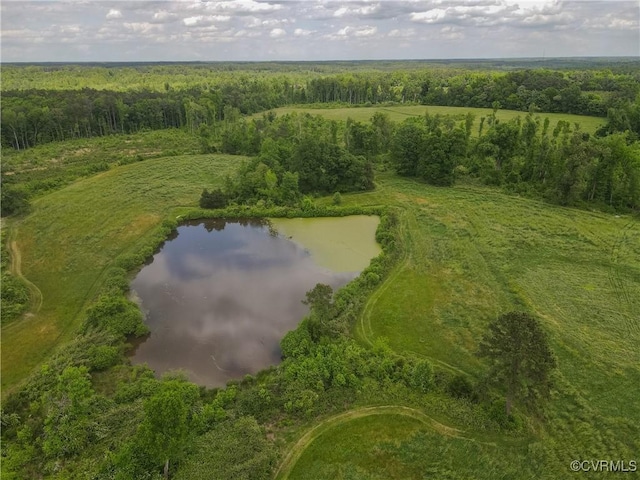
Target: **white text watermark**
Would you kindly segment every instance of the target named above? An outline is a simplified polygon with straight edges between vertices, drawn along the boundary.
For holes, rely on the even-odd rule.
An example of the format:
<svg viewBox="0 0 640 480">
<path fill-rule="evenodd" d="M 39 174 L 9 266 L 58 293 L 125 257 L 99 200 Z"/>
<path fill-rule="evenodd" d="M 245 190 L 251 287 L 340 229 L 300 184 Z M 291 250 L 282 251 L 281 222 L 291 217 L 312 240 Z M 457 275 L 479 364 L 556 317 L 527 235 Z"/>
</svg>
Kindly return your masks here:
<svg viewBox="0 0 640 480">
<path fill-rule="evenodd" d="M 625 473 L 630 473 L 638 471 L 637 466 L 637 460 L 609 460 L 599 459 L 597 460 L 573 460 L 570 465 L 571 471 L 578 472 L 602 472 Z"/>
</svg>

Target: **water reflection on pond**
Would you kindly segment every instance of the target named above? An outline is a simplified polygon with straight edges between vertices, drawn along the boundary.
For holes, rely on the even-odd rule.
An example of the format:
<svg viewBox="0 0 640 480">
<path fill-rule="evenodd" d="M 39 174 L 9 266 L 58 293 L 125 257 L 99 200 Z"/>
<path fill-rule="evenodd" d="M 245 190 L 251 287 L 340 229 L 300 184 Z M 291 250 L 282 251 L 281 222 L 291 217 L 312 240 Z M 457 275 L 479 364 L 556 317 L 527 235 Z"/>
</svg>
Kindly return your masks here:
<svg viewBox="0 0 640 480">
<path fill-rule="evenodd" d="M 143 268 L 132 282 L 132 289 L 146 315 L 146 322 L 151 331 L 150 336 L 138 345 L 132 355 L 132 363 L 146 363 L 159 374 L 168 370 L 183 369 L 192 381 L 207 386 L 221 386 L 231 379 L 254 373 L 280 361 L 279 342 L 286 332 L 294 328 L 308 310 L 301 302 L 306 292 L 318 283 L 325 283 L 337 288 L 355 277 L 359 272 L 335 272 L 317 265 L 308 251 L 300 245 L 274 233 L 267 222 L 260 220 L 225 221 L 218 219 L 187 223 L 180 227 L 153 258 L 152 262 Z M 371 239 L 375 231 L 376 220 L 372 225 Z"/>
</svg>

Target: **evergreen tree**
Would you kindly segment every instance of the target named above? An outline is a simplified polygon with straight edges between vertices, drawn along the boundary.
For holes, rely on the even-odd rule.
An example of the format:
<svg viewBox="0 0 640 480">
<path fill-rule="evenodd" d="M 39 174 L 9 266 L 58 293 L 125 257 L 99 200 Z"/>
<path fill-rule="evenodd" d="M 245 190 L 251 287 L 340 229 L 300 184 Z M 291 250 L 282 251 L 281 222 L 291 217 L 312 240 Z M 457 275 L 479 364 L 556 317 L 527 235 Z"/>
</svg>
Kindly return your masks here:
<svg viewBox="0 0 640 480">
<path fill-rule="evenodd" d="M 523 401 L 526 405 L 535 408 L 543 398 L 548 397 L 552 385 L 551 372 L 556 366 L 556 361 L 548 343 L 545 333 L 537 319 L 528 313 L 522 312 L 510 312 L 500 316 L 489 324 L 488 331 L 480 344 L 479 355 L 489 361 L 490 365 L 489 376 L 490 382 L 499 387 L 506 389 L 506 412 L 509 416 L 514 401 Z"/>
</svg>

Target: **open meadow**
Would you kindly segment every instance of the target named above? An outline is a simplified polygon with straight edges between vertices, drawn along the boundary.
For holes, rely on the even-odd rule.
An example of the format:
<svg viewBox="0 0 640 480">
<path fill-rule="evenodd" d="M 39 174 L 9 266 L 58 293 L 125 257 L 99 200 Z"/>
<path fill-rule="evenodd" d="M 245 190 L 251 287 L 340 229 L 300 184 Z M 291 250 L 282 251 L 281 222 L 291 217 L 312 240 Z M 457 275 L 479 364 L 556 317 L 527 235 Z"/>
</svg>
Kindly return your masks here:
<svg viewBox="0 0 640 480">
<path fill-rule="evenodd" d="M 520 308 L 535 312 L 547 331 L 559 363 L 558 388 L 551 403 L 550 419 L 541 428 L 541 439 L 531 440 L 528 448 L 545 452 L 539 460 L 541 468 L 529 478 L 561 478 L 571 459 L 586 451 L 606 452 L 605 457 L 638 451 L 640 409 L 636 400 L 640 378 L 640 353 L 636 347 L 640 339 L 640 222 L 630 217 L 575 210 L 506 195 L 490 189 L 464 185 L 451 189 L 436 188 L 388 175 L 380 175 L 376 192 L 345 197 L 347 205 L 394 204 L 402 209 L 403 259 L 369 300 L 354 329 L 357 338 L 369 345 L 383 338 L 393 350 L 428 357 L 434 365 L 449 371 L 477 377 L 483 368 L 476 354 L 479 342 L 488 322 L 502 312 Z M 343 472 L 358 472 L 358 460 L 345 465 L 336 459 L 333 447 L 341 436 L 343 427 L 318 439 L 327 449 L 327 454 L 314 450 L 313 458 L 321 479 L 337 473 L 324 464 L 335 462 Z M 486 471 L 477 464 L 476 478 L 513 478 L 506 471 L 487 465 Z M 430 459 L 442 457 L 436 442 L 427 442 Z M 460 452 L 459 460 L 464 463 L 469 454 Z M 344 440 L 360 446 L 361 440 Z"/>
<path fill-rule="evenodd" d="M 0 106 L 0 480 L 545 480 L 640 477 L 640 68 L 637 1 L 395 0 L 391 1 L 171 0 L 147 2 L 35 1 L 2 3 Z"/>
</svg>

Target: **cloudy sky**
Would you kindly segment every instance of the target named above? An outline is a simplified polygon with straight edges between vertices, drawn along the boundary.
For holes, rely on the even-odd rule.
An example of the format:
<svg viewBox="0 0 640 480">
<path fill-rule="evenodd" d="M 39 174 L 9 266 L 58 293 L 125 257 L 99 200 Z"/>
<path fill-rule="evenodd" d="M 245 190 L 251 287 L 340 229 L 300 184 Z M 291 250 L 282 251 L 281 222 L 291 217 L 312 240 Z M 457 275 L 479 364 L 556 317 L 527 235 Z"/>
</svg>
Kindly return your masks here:
<svg viewBox="0 0 640 480">
<path fill-rule="evenodd" d="M 569 1 L 557 0 L 378 0 L 344 1 L 320 0 L 220 0 L 111 1 L 3 0 L 1 4 L 1 53 L 3 62 L 58 61 L 155 61 L 406 59 L 583 56 L 640 56 L 640 1 L 594 0 Z"/>
</svg>

